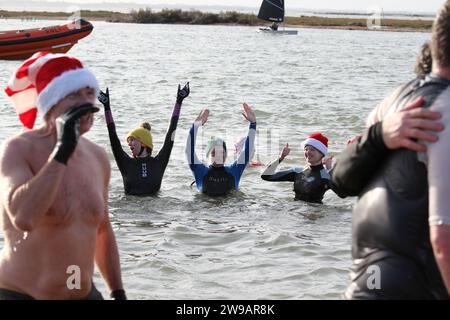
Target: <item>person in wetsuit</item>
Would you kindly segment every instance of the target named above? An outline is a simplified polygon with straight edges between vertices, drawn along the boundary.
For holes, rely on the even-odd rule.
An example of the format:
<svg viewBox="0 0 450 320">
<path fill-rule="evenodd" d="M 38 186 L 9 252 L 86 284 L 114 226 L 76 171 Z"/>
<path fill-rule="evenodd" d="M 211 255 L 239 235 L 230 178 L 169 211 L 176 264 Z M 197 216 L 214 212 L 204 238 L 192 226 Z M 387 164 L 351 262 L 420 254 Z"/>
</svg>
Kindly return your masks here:
<svg viewBox="0 0 450 320">
<path fill-rule="evenodd" d="M 225 166 L 227 151 L 226 143 L 221 138 L 211 138 L 208 142 L 206 150 L 206 155 L 209 159 L 210 165 L 206 166 L 197 156 L 195 150 L 196 137 L 199 127 L 204 125 L 208 119 L 209 113 L 208 109 L 203 110 L 196 119 L 190 130 L 186 146 L 186 154 L 189 166 L 194 176 L 197 189 L 203 193 L 210 196 L 223 196 L 228 194 L 233 190 L 237 190 L 240 182 L 241 177 L 250 159 L 250 155 L 254 149 L 254 143 L 256 131 L 256 116 L 248 104 L 244 103 L 243 106 L 244 110 L 243 115 L 249 122 L 249 131 L 245 143 L 244 150 L 240 153 L 239 158 L 230 165 Z"/>
<path fill-rule="evenodd" d="M 127 142 L 130 148 L 132 155 L 131 157 L 123 150 L 119 139 L 117 135 L 114 121 L 112 116 L 108 89 L 104 92 L 100 92 L 99 101 L 104 105 L 106 121 L 113 154 L 123 179 L 125 193 L 129 195 L 135 195 L 144 196 L 153 195 L 159 191 L 165 170 L 167 166 L 174 143 L 174 136 L 178 121 L 183 100 L 189 95 L 190 91 L 189 82 L 182 89 L 179 85 L 176 102 L 173 108 L 172 115 L 163 146 L 157 155 L 153 157 L 152 152 L 154 148 L 150 125 L 144 122 L 141 126 L 130 131 L 127 136 Z"/>
<path fill-rule="evenodd" d="M 446 131 L 439 136 L 439 141 L 429 145 L 426 153 L 419 153 L 403 148 L 392 150 L 384 142 L 384 122 L 377 122 L 356 141 L 347 147 L 337 161 L 332 174 L 332 183 L 349 195 L 359 195 L 359 199 L 353 211 L 352 246 L 353 265 L 351 271 L 351 282 L 345 294 L 346 298 L 353 299 L 450 299 L 450 204 L 448 200 L 449 179 L 446 175 L 449 158 L 448 146 L 450 138 Z M 423 79 L 417 78 L 396 90 L 396 96 L 392 98 L 388 111 L 400 110 L 413 101 L 418 101 L 428 108 L 439 111 L 443 114 L 443 124 L 449 126 L 450 116 L 448 109 L 450 102 L 450 1 L 447 1 L 434 23 L 431 46 L 433 58 L 433 71 Z M 367 170 L 363 176 L 355 176 L 354 172 L 363 171 L 364 166 L 375 170 Z"/>
<path fill-rule="evenodd" d="M 281 153 L 279 158 L 270 163 L 260 177 L 264 180 L 274 182 L 287 181 L 294 182 L 295 199 L 315 203 L 321 203 L 325 192 L 331 187 L 330 182 L 331 179 L 327 169 L 331 168 L 331 158 L 326 156 L 328 153 L 328 139 L 319 132 L 311 135 L 302 143 L 307 164 L 304 168 L 293 168 L 286 170 L 275 172 L 278 166 L 290 152 L 289 145 L 286 144 Z M 327 163 L 325 168 L 323 164 L 324 160 Z"/>
</svg>

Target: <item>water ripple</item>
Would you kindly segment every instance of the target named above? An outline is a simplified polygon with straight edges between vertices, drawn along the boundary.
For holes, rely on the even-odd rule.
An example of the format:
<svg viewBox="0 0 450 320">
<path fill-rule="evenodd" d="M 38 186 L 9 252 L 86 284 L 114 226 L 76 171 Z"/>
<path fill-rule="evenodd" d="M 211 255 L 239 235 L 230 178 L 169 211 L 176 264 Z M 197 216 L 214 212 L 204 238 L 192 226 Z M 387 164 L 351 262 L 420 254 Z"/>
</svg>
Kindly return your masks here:
<svg viewBox="0 0 450 320">
<path fill-rule="evenodd" d="M 416 54 L 428 35 L 419 33 L 402 33 L 301 29 L 297 37 L 268 37 L 255 31 L 253 27 L 112 24 L 96 21 L 93 33 L 74 47 L 70 53 L 79 58 L 97 74 L 102 88 L 109 86 L 117 131 L 126 152 L 125 135 L 143 120 L 153 123 L 155 150 L 161 148 L 179 82 L 191 81 L 191 95 L 183 104 L 174 147 L 159 196 L 144 198 L 124 196 L 121 176 L 113 159 L 103 114 L 97 113 L 94 127 L 86 136 L 107 149 L 112 169 L 109 206 L 121 256 L 123 278 L 129 297 L 137 299 L 339 299 L 347 284 L 351 242 L 351 209 L 355 199 L 340 199 L 330 191 L 325 197 L 325 205 L 311 205 L 293 200 L 292 183 L 272 183 L 260 180 L 260 168 L 248 168 L 242 179 L 240 191 L 226 199 L 209 199 L 188 186 L 194 181 L 185 160 L 184 150 L 189 128 L 202 108 L 210 108 L 211 116 L 200 135 L 197 147 L 201 150 L 210 135 L 222 135 L 230 147 L 248 128 L 240 113 L 242 102 L 246 101 L 255 107 L 258 119 L 257 158 L 265 164 L 277 156 L 283 144 L 288 142 L 293 150 L 281 167 L 302 166 L 304 162 L 300 142 L 313 131 L 321 131 L 329 137 L 331 152 L 339 153 L 347 140 L 363 130 L 366 116 L 375 105 L 397 85 L 411 78 Z M 0 95 L 0 141 L 20 131 L 16 114 L 4 95 Z M 0 76 L 3 88 L 18 63 L 14 61 L 0 61 Z M 2 20 L 0 29 L 25 28 L 29 22 Z M 100 290 L 107 292 L 97 271 L 95 280 Z"/>
</svg>

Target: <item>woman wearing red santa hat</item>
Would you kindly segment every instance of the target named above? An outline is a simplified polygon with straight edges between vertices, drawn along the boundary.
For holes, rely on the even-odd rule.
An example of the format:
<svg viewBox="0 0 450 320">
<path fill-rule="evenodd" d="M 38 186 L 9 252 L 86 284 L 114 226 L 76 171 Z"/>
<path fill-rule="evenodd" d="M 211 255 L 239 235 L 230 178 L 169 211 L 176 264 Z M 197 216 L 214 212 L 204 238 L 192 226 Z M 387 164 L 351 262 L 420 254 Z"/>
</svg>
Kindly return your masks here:
<svg viewBox="0 0 450 320">
<path fill-rule="evenodd" d="M 5 91 L 12 100 L 23 126 L 29 129 L 19 133 L 4 142 L 0 152 L 0 212 L 5 240 L 4 247 L 0 254 L 0 300 L 21 299 L 102 299 L 102 295 L 96 289 L 93 283 L 94 263 L 98 266 L 114 299 L 126 299 L 122 284 L 118 249 L 109 218 L 107 203 L 110 172 L 109 160 L 104 150 L 83 136 L 93 125 L 93 112 L 99 111 L 94 105 L 98 91 L 98 84 L 94 75 L 75 58 L 65 55 L 39 52 L 24 62 L 12 76 Z M 43 117 L 43 123 L 38 127 L 33 129 L 38 111 Z"/>
<path fill-rule="evenodd" d="M 327 157 L 328 151 L 328 139 L 319 132 L 310 135 L 307 139 L 302 142 L 304 153 L 307 163 L 304 168 L 292 168 L 288 170 L 275 172 L 278 166 L 290 152 L 289 144 L 286 144 L 281 153 L 279 158 L 270 163 L 262 174 L 261 178 L 267 181 L 276 182 L 287 181 L 294 182 L 295 199 L 316 203 L 322 203 L 323 196 L 326 191 L 332 187 L 330 182 L 331 178 L 328 172 L 331 168 L 331 157 Z"/>
</svg>

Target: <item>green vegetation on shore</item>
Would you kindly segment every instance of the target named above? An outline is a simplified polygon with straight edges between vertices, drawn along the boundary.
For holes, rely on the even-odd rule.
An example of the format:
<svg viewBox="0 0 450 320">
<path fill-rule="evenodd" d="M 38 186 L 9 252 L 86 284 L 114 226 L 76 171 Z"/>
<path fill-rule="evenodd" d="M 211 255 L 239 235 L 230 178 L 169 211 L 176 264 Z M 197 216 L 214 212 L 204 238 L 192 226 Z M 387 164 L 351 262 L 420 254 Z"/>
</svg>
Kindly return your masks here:
<svg viewBox="0 0 450 320">
<path fill-rule="evenodd" d="M 80 15 L 83 19 L 94 20 L 103 20 L 111 22 L 146 23 L 174 24 L 173 23 L 202 25 L 219 24 L 248 25 L 252 26 L 269 24 L 259 19 L 253 14 L 248 14 L 236 12 L 222 12 L 217 14 L 198 11 L 189 11 L 164 9 L 160 11 L 153 11 L 148 8 L 146 9 L 134 10 L 129 13 L 125 13 L 106 11 L 97 11 L 81 10 Z M 286 25 L 304 27 L 333 28 L 358 29 L 367 29 L 367 20 L 355 18 L 335 18 L 312 16 L 302 16 L 298 17 L 286 17 L 285 21 Z M 431 29 L 432 21 L 428 20 L 414 19 L 384 19 L 381 21 L 383 29 L 394 30 L 417 30 L 426 31 Z M 0 10 L 0 17 L 4 18 L 35 19 L 55 19 L 59 18 L 66 19 L 73 15 L 72 13 L 60 12 L 30 12 L 8 11 Z"/>
<path fill-rule="evenodd" d="M 262 22 L 253 14 L 249 14 L 239 13 L 234 11 L 224 12 L 217 14 L 198 11 L 192 11 L 174 10 L 164 9 L 155 13 L 150 9 L 142 9 L 137 11 L 133 10 L 130 14 L 133 22 L 140 23 L 173 23 L 196 24 L 206 25 L 213 24 L 228 24 L 251 25 L 258 25 Z"/>
<path fill-rule="evenodd" d="M 291 25 L 301 25 L 313 27 L 358 27 L 367 28 L 367 19 L 349 18 L 333 18 L 313 16 L 302 16 L 300 17 L 286 17 L 285 23 Z M 432 24 L 432 20 L 413 19 L 381 19 L 381 26 L 386 28 L 401 29 L 414 29 L 431 30 Z"/>
</svg>

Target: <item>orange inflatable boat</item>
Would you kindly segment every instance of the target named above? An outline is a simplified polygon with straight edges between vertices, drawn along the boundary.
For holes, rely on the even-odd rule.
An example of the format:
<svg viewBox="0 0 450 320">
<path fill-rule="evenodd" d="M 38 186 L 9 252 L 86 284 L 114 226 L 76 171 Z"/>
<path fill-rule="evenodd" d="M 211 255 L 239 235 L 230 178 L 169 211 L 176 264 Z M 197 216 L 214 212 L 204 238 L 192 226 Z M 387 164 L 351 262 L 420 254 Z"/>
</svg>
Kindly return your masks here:
<svg viewBox="0 0 450 320">
<path fill-rule="evenodd" d="M 25 59 L 39 51 L 44 51 L 54 53 L 65 53 L 81 39 L 92 33 L 93 27 L 91 23 L 82 19 L 65 24 L 33 29 L 4 31 L 0 31 L 0 59 Z"/>
</svg>

